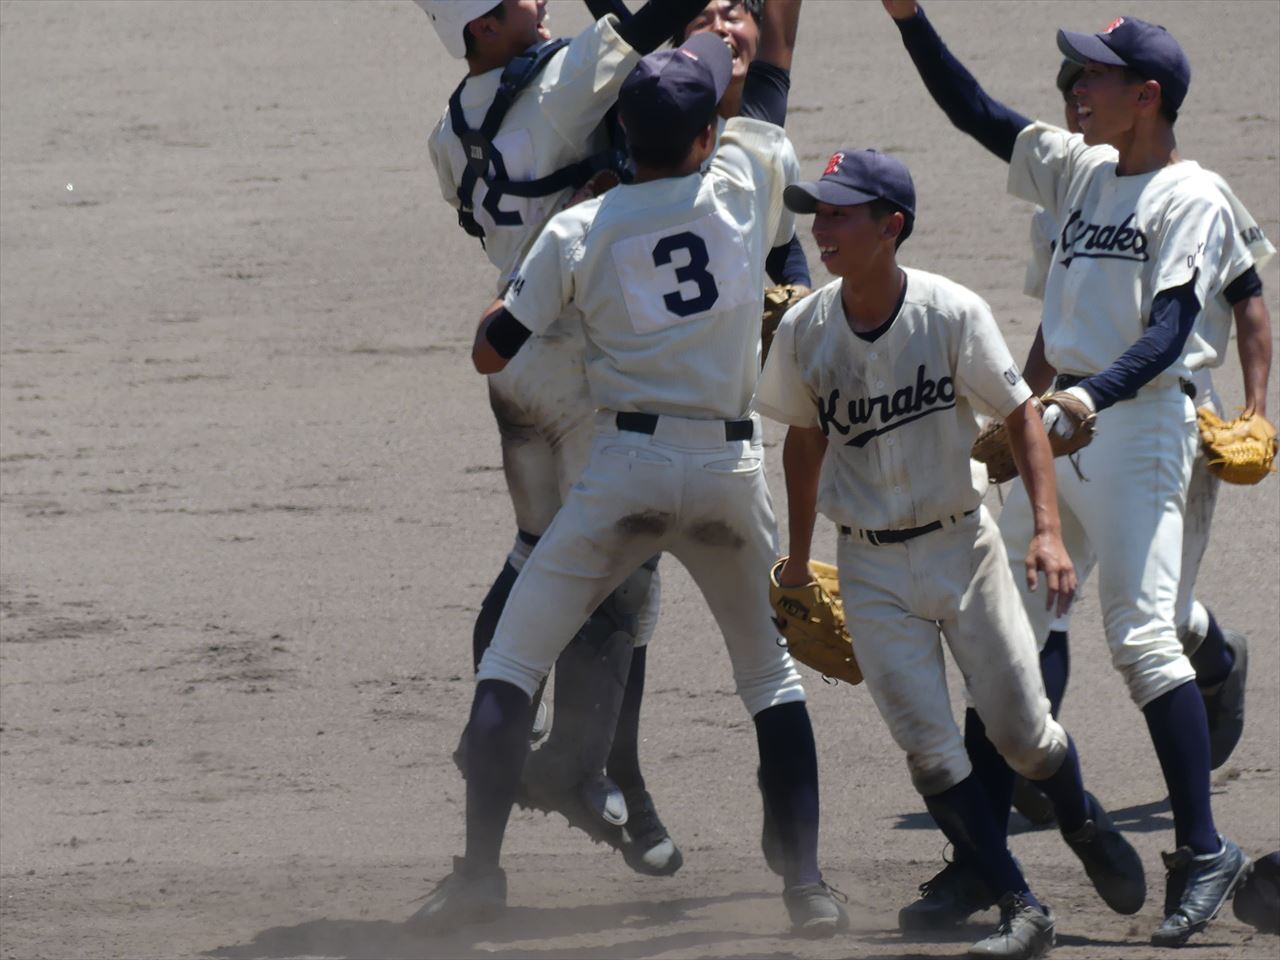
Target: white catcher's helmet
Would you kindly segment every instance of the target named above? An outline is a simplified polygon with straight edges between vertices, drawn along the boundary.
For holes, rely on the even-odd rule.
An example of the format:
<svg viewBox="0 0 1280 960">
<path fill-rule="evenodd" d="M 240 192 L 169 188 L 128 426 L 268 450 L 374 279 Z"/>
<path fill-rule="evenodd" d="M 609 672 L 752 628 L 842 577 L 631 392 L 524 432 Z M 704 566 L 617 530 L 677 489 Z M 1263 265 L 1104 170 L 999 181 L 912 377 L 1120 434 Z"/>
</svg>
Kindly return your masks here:
<svg viewBox="0 0 1280 960">
<path fill-rule="evenodd" d="M 499 4 L 500 0 L 413 0 L 428 15 L 441 41 L 451 56 L 458 59 L 465 58 L 465 42 L 463 32 L 467 23 L 487 13 Z"/>
</svg>

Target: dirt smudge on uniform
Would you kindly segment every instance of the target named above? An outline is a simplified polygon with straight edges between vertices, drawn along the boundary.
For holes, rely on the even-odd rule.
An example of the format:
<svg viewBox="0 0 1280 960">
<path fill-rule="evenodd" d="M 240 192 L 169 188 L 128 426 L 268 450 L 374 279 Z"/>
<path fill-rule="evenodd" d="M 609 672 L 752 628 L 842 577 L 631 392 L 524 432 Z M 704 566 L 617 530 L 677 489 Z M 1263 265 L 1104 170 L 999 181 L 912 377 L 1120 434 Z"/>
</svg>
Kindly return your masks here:
<svg viewBox="0 0 1280 960">
<path fill-rule="evenodd" d="M 664 534 L 671 524 L 672 518 L 670 514 L 653 510 L 648 510 L 638 513 L 629 514 L 617 520 L 615 527 L 620 533 L 630 536 L 658 536 Z"/>
<path fill-rule="evenodd" d="M 709 546 L 737 550 L 742 548 L 745 542 L 742 536 L 722 521 L 716 520 L 702 522 L 694 526 L 690 531 L 689 535 L 692 540 Z"/>
</svg>

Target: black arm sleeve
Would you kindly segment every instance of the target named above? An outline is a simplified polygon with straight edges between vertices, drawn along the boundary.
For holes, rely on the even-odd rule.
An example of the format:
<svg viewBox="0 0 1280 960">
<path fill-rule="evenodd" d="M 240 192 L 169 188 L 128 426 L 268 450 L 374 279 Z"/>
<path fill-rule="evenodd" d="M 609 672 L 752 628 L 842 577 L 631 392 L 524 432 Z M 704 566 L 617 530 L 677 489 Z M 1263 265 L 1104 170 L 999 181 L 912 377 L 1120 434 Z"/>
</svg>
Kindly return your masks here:
<svg viewBox="0 0 1280 960">
<path fill-rule="evenodd" d="M 511 360 L 533 333 L 503 307 L 491 320 L 485 331 L 486 339 L 503 360 Z"/>
<path fill-rule="evenodd" d="M 1251 266 L 1225 287 L 1224 295 L 1228 303 L 1233 307 L 1253 297 L 1262 295 L 1263 289 L 1263 284 L 1254 267 Z"/>
<path fill-rule="evenodd" d="M 766 271 L 774 284 L 797 284 L 812 288 L 812 281 L 806 257 L 798 236 L 793 235 L 789 242 L 773 247 L 766 259 Z"/>
<path fill-rule="evenodd" d="M 631 15 L 622 0 L 584 0 L 593 19 L 598 20 L 609 14 L 615 15 L 621 23 L 627 22 Z"/>
<path fill-rule="evenodd" d="M 1032 121 L 990 97 L 961 63 L 952 55 L 919 7 L 916 16 L 905 20 L 895 20 L 906 48 L 929 92 L 953 124 L 1006 162 L 1010 161 L 1017 136 Z"/>
<path fill-rule="evenodd" d="M 790 72 L 766 62 L 757 60 L 750 63 L 744 83 L 739 113 L 743 117 L 761 120 L 781 126 L 785 125 L 790 79 Z"/>
<path fill-rule="evenodd" d="M 622 23 L 618 31 L 623 40 L 639 53 L 646 55 L 656 50 L 676 33 L 681 31 L 705 6 L 705 0 L 649 0 L 646 4 Z"/>
<path fill-rule="evenodd" d="M 1160 291 L 1153 300 L 1149 325 L 1140 338 L 1104 371 L 1083 380 L 1080 384 L 1092 396 L 1099 411 L 1121 400 L 1130 398 L 1180 357 L 1201 307 L 1195 293 L 1193 280 L 1179 287 Z"/>
</svg>

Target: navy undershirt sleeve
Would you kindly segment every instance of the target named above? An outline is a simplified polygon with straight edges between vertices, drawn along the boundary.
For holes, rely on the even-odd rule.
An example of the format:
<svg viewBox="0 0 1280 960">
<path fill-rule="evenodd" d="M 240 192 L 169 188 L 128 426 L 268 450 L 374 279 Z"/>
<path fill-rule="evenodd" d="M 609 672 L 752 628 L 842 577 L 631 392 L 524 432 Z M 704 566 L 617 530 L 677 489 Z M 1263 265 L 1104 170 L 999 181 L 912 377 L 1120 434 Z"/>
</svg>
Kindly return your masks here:
<svg viewBox="0 0 1280 960">
<path fill-rule="evenodd" d="M 1246 271 L 1241 274 L 1224 289 L 1224 296 L 1228 303 L 1234 307 L 1240 303 L 1262 294 L 1263 290 L 1263 284 L 1254 267 L 1250 266 Z"/>
<path fill-rule="evenodd" d="M 895 20 L 906 48 L 928 91 L 957 128 L 973 137 L 986 148 L 1006 162 L 1010 162 L 1017 137 L 1032 121 L 990 97 L 961 63 L 952 55 L 925 16 L 923 9 L 918 8 L 916 16 L 905 20 Z"/>
<path fill-rule="evenodd" d="M 1160 291 L 1154 299 L 1147 329 L 1138 340 L 1105 370 L 1080 382 L 1094 400 L 1097 409 L 1102 410 L 1121 400 L 1130 398 L 1180 357 L 1201 307 L 1195 293 L 1193 280 L 1181 286 Z"/>
<path fill-rule="evenodd" d="M 594 20 L 598 20 L 607 15 L 612 14 L 618 17 L 620 22 L 625 23 L 631 15 L 622 0 L 585 0 L 591 16 Z"/>
<path fill-rule="evenodd" d="M 705 0 L 650 0 L 646 4 L 622 22 L 618 30 L 620 37 L 639 53 L 646 55 L 656 50 L 677 32 L 682 32 L 686 25 L 705 8 Z"/>
<path fill-rule="evenodd" d="M 785 125 L 791 73 L 773 64 L 757 60 L 750 63 L 744 83 L 739 112 L 740 116 L 761 120 L 781 126 Z"/>
<path fill-rule="evenodd" d="M 775 284 L 797 284 L 812 288 L 812 281 L 806 257 L 798 236 L 794 235 L 788 242 L 772 248 L 766 259 L 766 273 Z"/>
<path fill-rule="evenodd" d="M 490 322 L 485 331 L 486 339 L 503 360 L 511 360 L 533 333 L 526 327 L 503 306 Z"/>
</svg>

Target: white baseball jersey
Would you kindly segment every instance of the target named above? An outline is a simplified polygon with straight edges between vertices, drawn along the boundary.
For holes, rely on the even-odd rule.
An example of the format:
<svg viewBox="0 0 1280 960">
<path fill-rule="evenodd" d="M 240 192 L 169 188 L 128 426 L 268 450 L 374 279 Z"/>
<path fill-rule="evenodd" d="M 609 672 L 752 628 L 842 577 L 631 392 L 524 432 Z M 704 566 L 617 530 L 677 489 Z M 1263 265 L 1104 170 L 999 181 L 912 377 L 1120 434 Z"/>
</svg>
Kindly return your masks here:
<svg viewBox="0 0 1280 960">
<path fill-rule="evenodd" d="M 1115 150 L 1108 146 L 1086 147 L 1082 137 L 1039 121 L 1028 126 L 1018 137 L 1010 164 L 1008 192 L 1043 206 L 1059 225 L 1056 246 L 1046 278 L 1042 328 L 1047 362 L 1063 374 L 1089 375 L 1101 372 L 1138 340 L 1146 328 L 1155 294 L 1193 281 L 1197 298 L 1202 305 L 1225 286 L 1229 267 L 1228 250 L 1235 228 L 1230 208 L 1210 174 L 1193 161 L 1183 161 L 1143 175 L 1117 176 Z M 1196 329 L 1191 334 L 1180 358 L 1154 379 L 1154 386 L 1167 386 L 1216 361 L 1218 351 Z"/>
<path fill-rule="evenodd" d="M 593 402 L 601 409 L 671 415 L 693 419 L 740 419 L 747 415 L 759 368 L 760 326 L 765 258 L 777 235 L 786 180 L 780 151 L 786 135 L 778 126 L 746 118 L 731 118 L 707 173 L 622 186 L 554 216 L 527 255 L 504 300 L 508 311 L 537 335 L 568 308 L 581 318 L 586 336 L 586 371 Z"/>
<path fill-rule="evenodd" d="M 1254 218 L 1225 181 L 1217 173 L 1205 171 L 1231 208 L 1236 230 L 1230 243 L 1225 279 L 1228 284 L 1238 278 L 1251 266 L 1261 269 L 1275 253 L 1275 249 Z M 1023 291 L 1029 296 L 1043 300 L 1046 278 L 1056 245 L 1058 231 L 1056 219 L 1046 210 L 1040 207 L 1031 219 L 1030 236 L 1032 255 L 1027 265 Z M 1199 321 L 1200 333 L 1213 349 L 1216 358 L 1204 368 L 1220 365 L 1224 360 L 1233 320 L 1233 310 L 1220 289 L 1209 300 Z M 1201 392 L 1208 393 L 1207 374 L 1201 371 L 1207 385 Z"/>
<path fill-rule="evenodd" d="M 1031 396 L 986 303 L 977 294 L 941 276 L 905 267 L 906 288 L 899 312 L 887 330 L 872 343 L 856 336 L 848 325 L 840 296 L 842 280 L 832 282 L 792 308 L 779 326 L 757 388 L 756 407 L 762 414 L 789 425 L 821 429 L 830 442 L 822 467 L 818 509 L 840 525 L 871 530 L 912 528 L 977 508 L 988 484 L 984 467 L 969 460 L 970 449 L 979 429 L 973 406 L 1003 419 Z"/>
<path fill-rule="evenodd" d="M 615 17 L 606 16 L 582 32 L 552 58 L 510 107 L 493 141 L 494 167 L 500 162 L 508 180 L 535 180 L 594 154 L 608 145 L 599 124 L 615 102 L 619 88 L 641 56 L 617 34 Z M 483 181 L 477 181 L 472 198 L 477 222 L 485 229 L 485 252 L 499 272 L 497 288 L 500 292 L 515 273 L 521 259 L 549 217 L 563 206 L 573 190 L 536 198 L 503 197 L 497 205 L 498 223 L 486 202 L 487 192 Z M 429 149 L 444 199 L 457 208 L 459 201 L 457 190 L 467 163 L 462 145 L 452 129 L 447 109 L 429 137 Z M 497 92 L 502 72 L 500 68 L 466 79 L 460 98 L 467 125 L 478 130 Z"/>
</svg>

